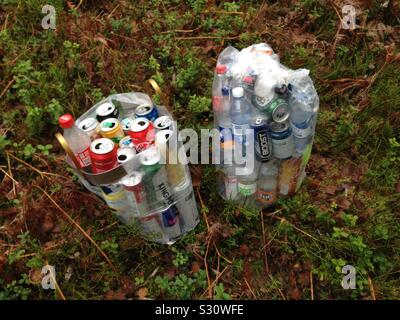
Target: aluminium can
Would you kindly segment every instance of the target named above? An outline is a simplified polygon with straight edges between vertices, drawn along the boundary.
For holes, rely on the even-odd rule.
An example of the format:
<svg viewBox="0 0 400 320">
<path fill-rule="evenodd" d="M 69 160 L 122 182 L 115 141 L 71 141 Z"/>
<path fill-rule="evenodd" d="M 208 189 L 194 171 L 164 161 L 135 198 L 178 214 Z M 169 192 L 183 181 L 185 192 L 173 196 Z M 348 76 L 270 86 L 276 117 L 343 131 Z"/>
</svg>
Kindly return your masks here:
<svg viewBox="0 0 400 320">
<path fill-rule="evenodd" d="M 272 140 L 269 131 L 267 123 L 265 119 L 261 117 L 257 117 L 251 122 L 251 127 L 254 131 L 254 141 L 255 153 L 257 157 L 261 162 L 265 162 L 269 161 L 272 157 Z"/>
<path fill-rule="evenodd" d="M 173 241 L 177 239 L 182 235 L 182 231 L 181 226 L 179 219 L 179 213 L 177 207 L 173 204 L 168 207 L 167 208 L 160 211 L 162 219 L 162 224 L 164 232 L 167 237 L 170 241 Z"/>
<path fill-rule="evenodd" d="M 100 173 L 108 171 L 112 169 L 118 165 L 117 158 L 117 148 L 112 140 L 104 138 L 94 140 L 91 144 L 89 152 L 92 163 L 92 171 L 95 173 Z"/>
<path fill-rule="evenodd" d="M 117 211 L 126 211 L 129 207 L 129 203 L 127 199 L 125 190 L 124 189 L 121 184 L 112 184 L 110 185 L 106 185 L 100 186 L 102 193 L 104 199 L 109 207 Z"/>
<path fill-rule="evenodd" d="M 157 131 L 166 130 L 173 130 L 173 120 L 168 116 L 159 116 L 154 122 L 154 126 Z"/>
<path fill-rule="evenodd" d="M 294 152 L 294 140 L 291 128 L 287 122 L 278 123 L 273 122 L 270 126 L 273 150 L 273 154 L 276 158 L 281 159 L 289 159 Z"/>
<path fill-rule="evenodd" d="M 130 136 L 126 136 L 120 140 L 119 145 L 120 148 L 135 148 L 134 143 L 133 145 L 132 138 Z"/>
<path fill-rule="evenodd" d="M 130 202 L 131 206 L 134 210 L 135 215 L 143 216 L 147 214 L 147 204 L 145 187 L 143 181 L 143 175 L 137 171 L 133 171 L 132 173 L 122 179 L 121 182 L 126 191 L 128 201 Z"/>
<path fill-rule="evenodd" d="M 123 130 L 126 136 L 127 134 L 128 136 L 128 133 L 130 129 L 131 124 L 134 119 L 135 118 L 129 117 L 127 117 L 121 120 L 121 125 Z"/>
<path fill-rule="evenodd" d="M 128 133 L 132 140 L 137 152 L 139 153 L 148 148 L 154 143 L 155 135 L 155 130 L 153 124 L 148 119 L 144 118 L 135 118 L 131 124 L 130 129 Z"/>
<path fill-rule="evenodd" d="M 274 99 L 268 104 L 266 112 L 271 120 L 278 123 L 284 122 L 289 118 L 290 114 L 289 106 L 286 100 L 278 97 L 278 98 Z"/>
<path fill-rule="evenodd" d="M 187 179 L 184 183 L 174 188 L 173 191 L 174 197 L 176 201 L 176 206 L 179 212 L 179 216 L 182 228 L 187 231 L 192 229 L 196 226 L 199 221 L 199 215 L 197 206 L 193 190 L 190 179 Z"/>
<path fill-rule="evenodd" d="M 100 133 L 104 138 L 108 138 L 110 139 L 118 146 L 119 141 L 124 137 L 124 133 L 122 129 L 121 125 L 117 119 L 113 118 L 107 118 L 100 123 Z"/>
<path fill-rule="evenodd" d="M 135 149 L 127 147 L 122 147 L 124 148 L 119 148 L 117 151 L 117 160 L 119 164 L 122 164 L 132 159 L 136 154 L 136 153 Z"/>
<path fill-rule="evenodd" d="M 135 111 L 135 114 L 137 118 L 145 118 L 153 122 L 158 118 L 158 112 L 155 106 L 153 105 L 145 104 L 141 104 L 143 105 L 138 106 Z"/>
<path fill-rule="evenodd" d="M 118 119 L 119 117 L 119 111 L 113 104 L 109 102 L 106 102 L 97 107 L 96 112 L 96 119 L 97 119 L 99 123 L 109 118 L 114 118 Z"/>
<path fill-rule="evenodd" d="M 101 138 L 101 136 L 99 133 L 99 123 L 95 118 L 89 117 L 91 118 L 87 118 L 81 121 L 79 125 L 79 128 L 88 134 L 88 135 L 91 139 L 93 141 L 99 138 Z"/>
</svg>

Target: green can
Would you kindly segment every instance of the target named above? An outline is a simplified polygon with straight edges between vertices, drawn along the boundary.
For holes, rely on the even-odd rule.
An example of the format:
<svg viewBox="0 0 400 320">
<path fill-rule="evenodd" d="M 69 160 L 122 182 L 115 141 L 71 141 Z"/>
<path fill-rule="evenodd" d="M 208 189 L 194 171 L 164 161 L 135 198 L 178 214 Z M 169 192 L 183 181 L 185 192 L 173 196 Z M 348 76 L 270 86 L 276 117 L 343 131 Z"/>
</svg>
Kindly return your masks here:
<svg viewBox="0 0 400 320">
<path fill-rule="evenodd" d="M 270 119 L 271 119 L 275 122 L 280 123 L 286 121 L 289 117 L 290 113 L 289 108 L 287 101 L 281 98 L 274 98 L 268 105 L 266 111 Z"/>
</svg>

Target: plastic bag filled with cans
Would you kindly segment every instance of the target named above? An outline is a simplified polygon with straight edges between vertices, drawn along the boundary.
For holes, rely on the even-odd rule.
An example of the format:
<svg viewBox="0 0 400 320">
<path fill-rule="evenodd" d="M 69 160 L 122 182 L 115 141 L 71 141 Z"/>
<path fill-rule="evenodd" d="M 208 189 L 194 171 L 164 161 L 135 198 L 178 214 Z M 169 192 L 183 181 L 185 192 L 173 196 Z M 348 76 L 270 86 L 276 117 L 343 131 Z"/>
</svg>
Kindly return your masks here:
<svg viewBox="0 0 400 320">
<path fill-rule="evenodd" d="M 167 158 L 173 152 L 172 148 L 181 148 L 180 142 L 170 143 L 177 133 L 176 123 L 165 107 L 155 105 L 147 94 L 133 92 L 113 95 L 98 103 L 75 121 L 70 114 L 60 116 L 59 123 L 64 130 L 62 143 L 68 154 L 67 161 L 75 171 L 81 181 L 86 188 L 100 197 L 112 208 L 123 223 L 138 227 L 142 235 L 147 239 L 159 243 L 172 244 L 185 233 L 193 229 L 199 222 L 198 210 L 193 191 L 190 174 L 187 166 L 178 161 L 171 161 Z"/>
<path fill-rule="evenodd" d="M 263 208 L 273 206 L 280 196 L 290 196 L 298 190 L 305 175 L 305 166 L 310 158 L 319 104 L 319 99 L 307 69 L 292 70 L 280 64 L 278 56 L 269 45 L 262 43 L 250 46 L 240 51 L 232 47 L 227 47 L 219 56 L 215 70 L 212 91 L 213 112 L 216 126 L 220 132 L 221 160 L 219 165 L 218 186 L 222 198 L 233 200 L 243 204 Z M 249 161 L 236 164 L 234 156 L 226 157 L 238 150 L 241 157 Z"/>
</svg>

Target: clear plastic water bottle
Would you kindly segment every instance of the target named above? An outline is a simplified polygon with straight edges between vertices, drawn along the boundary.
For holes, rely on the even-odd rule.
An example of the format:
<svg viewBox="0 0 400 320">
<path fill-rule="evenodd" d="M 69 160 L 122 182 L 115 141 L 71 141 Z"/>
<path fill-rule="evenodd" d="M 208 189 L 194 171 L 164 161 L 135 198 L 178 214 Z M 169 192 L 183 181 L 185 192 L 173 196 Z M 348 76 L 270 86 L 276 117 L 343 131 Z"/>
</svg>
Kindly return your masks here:
<svg viewBox="0 0 400 320">
<path fill-rule="evenodd" d="M 217 120 L 218 127 L 221 133 L 221 143 L 223 143 L 232 140 L 232 122 L 230 116 L 230 91 L 229 87 L 225 84 L 222 88 L 221 90 L 222 96 L 221 107 L 221 111 L 219 116 Z"/>
<path fill-rule="evenodd" d="M 86 167 L 91 165 L 91 161 L 90 157 L 89 152 L 91 141 L 90 137 L 82 130 L 78 128 L 75 124 L 74 118 L 69 114 L 64 114 L 59 118 L 59 122 L 60 126 L 64 129 L 63 135 L 68 144 L 69 147 L 73 152 L 81 167 L 82 168 Z"/>
<path fill-rule="evenodd" d="M 213 111 L 216 116 L 218 119 L 222 111 L 221 108 L 223 96 L 222 95 L 222 88 L 225 81 L 225 75 L 227 70 L 227 66 L 225 65 L 217 65 L 216 70 L 216 75 L 214 78 L 212 89 L 212 103 Z"/>
<path fill-rule="evenodd" d="M 244 97 L 244 89 L 241 87 L 237 87 L 232 89 L 232 98 L 230 108 L 230 117 L 232 122 L 233 134 L 235 140 L 239 143 L 245 143 L 246 129 L 250 129 L 250 122 L 252 114 L 252 107 Z"/>
</svg>

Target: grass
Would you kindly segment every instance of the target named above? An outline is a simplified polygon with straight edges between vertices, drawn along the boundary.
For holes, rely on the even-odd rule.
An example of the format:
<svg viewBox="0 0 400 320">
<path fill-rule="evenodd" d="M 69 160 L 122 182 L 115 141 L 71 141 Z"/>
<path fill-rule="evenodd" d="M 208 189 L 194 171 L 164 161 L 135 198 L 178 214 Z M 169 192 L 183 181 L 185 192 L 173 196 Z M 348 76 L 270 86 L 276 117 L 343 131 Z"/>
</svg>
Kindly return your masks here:
<svg viewBox="0 0 400 320">
<path fill-rule="evenodd" d="M 2 113 L 0 130 L 0 299 L 61 299 L 60 291 L 42 290 L 40 272 L 43 264 L 55 265 L 60 290 L 67 299 L 117 299 L 134 298 L 187 299 L 400 299 L 399 262 L 400 116 L 398 40 L 399 21 L 395 18 L 398 7 L 391 1 L 388 10 L 374 2 L 371 8 L 360 7 L 358 20 L 363 26 L 353 31 L 338 30 L 339 20 L 334 5 L 322 5 L 315 1 L 278 2 L 239 1 L 208 5 L 204 0 L 171 1 L 85 1 L 77 8 L 79 1 L 48 1 L 57 7 L 57 30 L 42 30 L 40 23 L 42 18 L 40 1 L 6 0 L 0 9 L 0 109 Z M 215 187 L 216 172 L 212 166 L 192 167 L 198 203 L 202 203 L 202 221 L 196 229 L 170 247 L 145 242 L 138 237 L 136 230 L 118 224 L 111 211 L 101 202 L 86 192 L 64 163 L 62 151 L 54 138 L 58 115 L 68 111 L 77 116 L 103 97 L 116 92 L 139 91 L 152 92 L 145 80 L 152 78 L 160 85 L 181 127 L 203 128 L 212 126 L 210 94 L 212 74 L 218 53 L 229 44 L 241 48 L 260 41 L 268 42 L 280 55 L 282 62 L 292 68 L 309 68 L 320 96 L 320 110 L 312 158 L 307 169 L 308 176 L 296 197 L 280 200 L 275 209 L 262 213 L 221 201 Z M 92 243 L 70 223 L 37 186 L 42 188 L 81 226 L 112 262 L 112 268 Z M 357 273 L 356 290 L 345 290 L 341 287 L 342 267 L 348 264 L 354 266 Z M 386 33 L 377 32 L 375 27 L 380 21 L 386 25 Z"/>
</svg>

